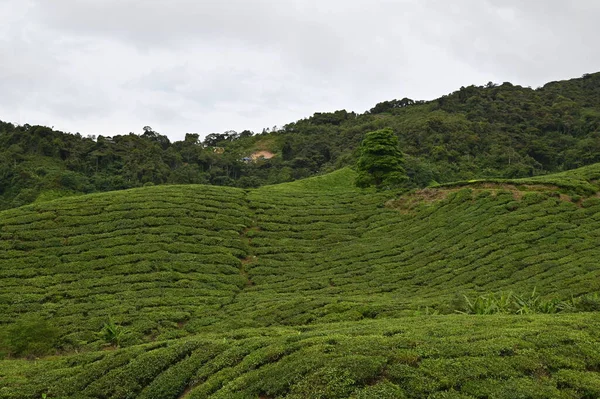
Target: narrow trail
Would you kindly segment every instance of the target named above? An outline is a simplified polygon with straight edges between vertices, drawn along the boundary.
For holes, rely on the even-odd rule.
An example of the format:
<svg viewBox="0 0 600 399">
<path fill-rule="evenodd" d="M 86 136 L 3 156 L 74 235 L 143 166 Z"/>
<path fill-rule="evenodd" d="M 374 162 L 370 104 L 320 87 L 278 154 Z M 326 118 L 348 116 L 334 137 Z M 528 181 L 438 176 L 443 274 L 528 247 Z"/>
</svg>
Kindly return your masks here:
<svg viewBox="0 0 600 399">
<path fill-rule="evenodd" d="M 248 210 L 251 215 L 251 224 L 244 229 L 240 234 L 240 238 L 247 249 L 247 256 L 241 260 L 240 267 L 240 274 L 246 281 L 245 287 L 252 287 L 254 284 L 247 270 L 247 266 L 257 262 L 258 259 L 253 250 L 252 241 L 252 232 L 256 231 L 260 231 L 260 229 L 257 225 L 256 215 L 253 210 L 248 197 L 250 191 L 246 191 L 246 201 Z"/>
<path fill-rule="evenodd" d="M 246 282 L 246 287 L 254 286 L 254 282 L 251 279 L 249 274 L 246 268 L 249 265 L 257 262 L 258 260 L 257 256 L 253 254 L 252 245 L 252 239 L 248 235 L 248 231 L 258 231 L 258 227 L 254 226 L 244 230 L 241 236 L 242 241 L 248 249 L 248 257 L 241 259 L 240 270 L 240 274 L 245 278 Z"/>
</svg>

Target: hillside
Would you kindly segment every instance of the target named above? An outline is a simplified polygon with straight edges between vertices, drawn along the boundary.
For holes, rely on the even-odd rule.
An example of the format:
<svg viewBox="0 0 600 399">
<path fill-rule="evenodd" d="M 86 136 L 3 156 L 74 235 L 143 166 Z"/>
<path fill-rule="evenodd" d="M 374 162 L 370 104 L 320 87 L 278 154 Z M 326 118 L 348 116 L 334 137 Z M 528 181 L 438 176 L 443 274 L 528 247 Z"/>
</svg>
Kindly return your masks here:
<svg viewBox="0 0 600 399">
<path fill-rule="evenodd" d="M 407 99 L 384 101 L 361 114 L 344 110 L 321 113 L 255 134 L 251 131 L 212 133 L 202 138 L 207 132 L 187 134 L 184 140 L 173 142 L 147 125 L 140 134 L 90 137 L 57 131 L 42 126 L 18 125 L 0 121 L 0 210 L 64 196 L 125 189 L 151 184 L 207 184 L 248 188 L 291 181 L 329 172 L 354 164 L 356 148 L 367 132 L 383 128 L 392 128 L 400 141 L 412 187 L 425 187 L 431 184 L 485 178 L 523 178 L 560 172 L 600 162 L 600 72 L 569 80 L 549 83 L 535 90 L 506 83 L 464 87 L 441 98 L 426 102 Z M 275 154 L 272 158 L 252 161 L 252 155 L 262 152 Z"/>
<path fill-rule="evenodd" d="M 58 199 L 0 212 L 0 298 L 4 359 L 0 363 L 0 398 L 69 397 L 94 398 L 257 398 L 368 398 L 594 398 L 600 396 L 599 309 L 600 259 L 600 163 L 577 170 L 535 178 L 471 181 L 402 193 L 359 190 L 353 186 L 354 172 L 346 168 L 324 176 L 253 189 L 193 185 L 148 187 Z M 510 290 L 518 300 L 510 305 L 500 303 Z M 35 362 L 22 357 L 44 352 L 47 356 Z"/>
</svg>

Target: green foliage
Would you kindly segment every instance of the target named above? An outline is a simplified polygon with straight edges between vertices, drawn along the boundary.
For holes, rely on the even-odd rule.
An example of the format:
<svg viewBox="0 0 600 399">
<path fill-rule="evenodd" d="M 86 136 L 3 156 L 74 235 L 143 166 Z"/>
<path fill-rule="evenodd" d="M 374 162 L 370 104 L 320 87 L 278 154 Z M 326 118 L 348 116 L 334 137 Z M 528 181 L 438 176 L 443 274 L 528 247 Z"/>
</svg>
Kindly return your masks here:
<svg viewBox="0 0 600 399">
<path fill-rule="evenodd" d="M 473 398 L 490 397 L 595 397 L 597 385 L 599 326 L 595 312 L 599 309 L 600 276 L 598 240 L 600 201 L 589 191 L 575 204 L 557 185 L 572 181 L 573 185 L 597 185 L 596 165 L 527 183 L 464 185 L 417 190 L 392 199 L 394 192 L 358 189 L 353 184 L 357 173 L 347 168 L 306 180 L 249 190 L 199 185 L 146 187 L 110 193 L 67 197 L 0 212 L 0 321 L 4 329 L 12 329 L 22 315 L 49 321 L 62 328 L 49 354 L 59 354 L 32 362 L 11 358 L 0 362 L 0 396 L 8 398 L 71 397 L 92 398 L 176 398 L 337 397 Z M 454 313 L 468 304 L 483 317 Z M 118 343 L 121 347 L 105 348 L 106 342 Z"/>
<path fill-rule="evenodd" d="M 473 299 L 471 299 L 465 296 L 466 305 L 463 313 L 470 314 L 487 315 L 500 313 L 503 314 L 534 314 L 538 313 L 547 314 L 557 313 L 564 310 L 572 310 L 575 308 L 567 301 L 562 301 L 555 299 L 546 300 L 537 295 L 535 288 L 530 295 L 521 296 L 511 292 L 507 292 L 496 294 L 491 294 L 481 295 Z"/>
<path fill-rule="evenodd" d="M 35 357 L 49 354 L 56 350 L 55 347 L 58 341 L 59 335 L 59 329 L 51 324 L 46 320 L 33 316 L 24 316 L 12 325 L 4 326 L 0 334 L 0 353 L 3 352 L 10 356 L 21 357 Z"/>
<path fill-rule="evenodd" d="M 98 333 L 100 338 L 106 343 L 114 346 L 119 347 L 128 334 L 129 333 L 126 328 L 115 323 L 111 318 L 109 321 L 104 323 L 102 328 L 100 332 Z"/>
<path fill-rule="evenodd" d="M 405 171 L 403 168 L 403 157 L 398 145 L 398 140 L 391 129 L 383 129 L 367 133 L 359 148 L 359 157 L 357 163 L 357 168 L 358 174 L 356 180 L 356 185 L 363 188 L 373 186 L 379 189 L 384 188 L 389 188 L 401 185 L 407 179 Z"/>
<path fill-rule="evenodd" d="M 0 121 L 0 210 L 58 197 L 62 192 L 68 195 L 126 189 L 151 184 L 212 184 L 247 188 L 292 181 L 332 171 L 356 164 L 356 150 L 367 133 L 389 127 L 395 132 L 406 159 L 405 169 L 412 186 L 425 187 L 435 182 L 442 183 L 480 179 L 512 179 L 546 175 L 600 162 L 600 98 L 598 91 L 600 72 L 567 81 L 553 82 L 535 90 L 510 84 L 463 87 L 453 93 L 428 102 L 405 99 L 380 102 L 363 114 L 341 110 L 323 113 L 255 134 L 250 131 L 211 133 L 202 141 L 197 133 L 187 134 L 185 140 L 173 142 L 146 125 L 141 134 L 89 137 L 68 134 L 40 126 L 19 126 Z M 258 162 L 247 161 L 258 150 L 270 150 L 276 157 Z"/>
<path fill-rule="evenodd" d="M 252 190 L 206 186 L 156 186 L 105 194 L 69 197 L 0 213 L 0 300 L 3 324 L 10 325 L 24 312 L 51 320 L 65 328 L 58 345 L 66 349 L 94 349 L 114 339 L 99 337 L 98 330 L 112 316 L 130 332 L 120 346 L 205 332 L 274 325 L 298 325 L 422 314 L 431 315 L 452 313 L 464 307 L 450 304 L 458 291 L 472 298 L 475 292 L 530 292 L 537 286 L 540 298 L 578 299 L 583 295 L 600 291 L 600 273 L 594 260 L 600 253 L 595 245 L 599 204 L 584 196 L 579 205 L 557 195 L 550 175 L 534 186 L 516 184 L 512 189 L 471 185 L 458 191 L 454 187 L 431 189 L 402 196 L 410 199 L 410 206 L 399 210 L 384 206 L 391 193 L 357 189 L 353 184 L 356 173 L 347 168 L 328 175 Z M 572 172 L 573 175 L 595 179 L 596 165 Z M 524 313 L 532 299 L 522 296 Z M 558 178 L 567 181 L 568 173 Z"/>
<path fill-rule="evenodd" d="M 384 381 L 378 383 L 374 385 L 370 385 L 363 388 L 357 389 L 349 398 L 356 399 L 398 399 L 407 398 L 404 392 L 399 386 L 388 381 Z"/>
<path fill-rule="evenodd" d="M 0 394 L 7 398 L 39 398 L 43 392 L 51 397 L 114 398 L 179 398 L 184 394 L 188 398 L 246 398 L 269 397 L 310 398 L 487 398 L 594 398 L 600 392 L 597 368 L 600 361 L 598 345 L 600 326 L 597 318 L 586 315 L 543 315 L 521 316 L 495 315 L 480 317 L 465 315 L 450 315 L 437 317 L 418 317 L 318 325 L 300 329 L 296 327 L 240 330 L 120 349 L 48 358 L 33 362 L 0 362 Z"/>
<path fill-rule="evenodd" d="M 563 302 L 563 307 L 565 311 L 595 312 L 600 311 L 600 295 L 597 293 L 592 293 L 572 298 L 569 300 Z"/>
</svg>

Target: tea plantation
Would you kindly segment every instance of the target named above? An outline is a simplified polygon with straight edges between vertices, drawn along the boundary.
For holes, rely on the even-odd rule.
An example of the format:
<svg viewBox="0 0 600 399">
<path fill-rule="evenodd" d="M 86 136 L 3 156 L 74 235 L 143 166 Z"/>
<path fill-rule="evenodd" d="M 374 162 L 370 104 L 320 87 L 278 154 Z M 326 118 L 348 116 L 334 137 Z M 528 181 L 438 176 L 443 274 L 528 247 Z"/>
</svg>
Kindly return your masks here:
<svg viewBox="0 0 600 399">
<path fill-rule="evenodd" d="M 469 181 L 410 192 L 360 190 L 353 186 L 354 172 L 347 168 L 324 176 L 251 190 L 197 185 L 152 187 L 60 199 L 0 212 L 0 357 L 0 398 L 582 398 L 600 398 L 600 164 L 565 173 L 520 180 Z"/>
</svg>

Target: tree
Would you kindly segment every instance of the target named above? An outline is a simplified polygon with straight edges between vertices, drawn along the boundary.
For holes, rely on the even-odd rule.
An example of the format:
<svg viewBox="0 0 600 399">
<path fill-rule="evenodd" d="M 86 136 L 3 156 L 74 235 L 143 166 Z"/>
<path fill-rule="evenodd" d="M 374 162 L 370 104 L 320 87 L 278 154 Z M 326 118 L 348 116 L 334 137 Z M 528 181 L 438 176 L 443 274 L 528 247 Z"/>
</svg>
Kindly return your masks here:
<svg viewBox="0 0 600 399">
<path fill-rule="evenodd" d="M 378 189 L 388 188 L 401 185 L 408 179 L 405 171 L 403 167 L 403 155 L 399 148 L 398 139 L 390 128 L 386 128 L 379 130 L 367 133 L 360 146 L 359 151 L 360 155 L 357 164 L 358 175 L 356 181 L 358 187 L 364 187 L 374 186 Z"/>
<path fill-rule="evenodd" d="M 141 137 L 157 143 L 161 146 L 164 151 L 169 147 L 171 143 L 167 136 L 162 135 L 155 131 L 149 126 L 144 126 L 143 129 L 144 132 Z"/>
<path fill-rule="evenodd" d="M 395 99 L 390 101 L 386 101 L 376 104 L 375 107 L 371 108 L 369 112 L 372 114 L 378 114 L 387 112 L 391 112 L 393 109 L 404 108 L 415 104 L 415 101 L 411 99 L 405 97 L 404 99 L 398 100 Z"/>
</svg>

